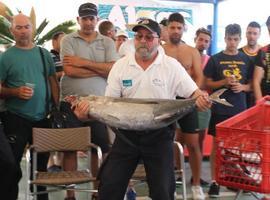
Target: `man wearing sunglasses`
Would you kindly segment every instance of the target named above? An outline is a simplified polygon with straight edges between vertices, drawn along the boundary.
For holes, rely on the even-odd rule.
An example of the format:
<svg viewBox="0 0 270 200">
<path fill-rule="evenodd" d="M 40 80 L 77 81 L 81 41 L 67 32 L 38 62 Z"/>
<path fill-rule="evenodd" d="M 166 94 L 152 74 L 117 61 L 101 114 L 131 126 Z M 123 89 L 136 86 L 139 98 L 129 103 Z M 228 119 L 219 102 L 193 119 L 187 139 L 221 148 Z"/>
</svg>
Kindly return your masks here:
<svg viewBox="0 0 270 200">
<path fill-rule="evenodd" d="M 135 46 L 135 53 L 127 55 L 116 62 L 109 73 L 107 86 L 105 95 L 113 97 L 134 98 L 147 98 L 170 99 L 175 99 L 176 95 L 197 98 L 196 103 L 199 109 L 208 109 L 211 104 L 207 99 L 207 94 L 202 92 L 181 65 L 175 59 L 165 55 L 159 48 L 160 40 L 160 28 L 157 22 L 150 19 L 146 19 L 141 21 L 131 29 L 135 32 L 134 44 Z M 99 200 L 116 200 L 123 199 L 129 181 L 139 161 L 142 160 L 144 164 L 149 188 L 149 196 L 154 200 L 174 200 L 175 184 L 173 150 L 173 144 L 175 131 L 174 124 L 160 129 L 140 131 L 122 130 L 120 128 L 111 150 L 100 172 Z M 86 101 L 80 103 L 75 111 L 78 117 L 87 119 L 87 115 L 89 110 L 89 103 Z"/>
</svg>

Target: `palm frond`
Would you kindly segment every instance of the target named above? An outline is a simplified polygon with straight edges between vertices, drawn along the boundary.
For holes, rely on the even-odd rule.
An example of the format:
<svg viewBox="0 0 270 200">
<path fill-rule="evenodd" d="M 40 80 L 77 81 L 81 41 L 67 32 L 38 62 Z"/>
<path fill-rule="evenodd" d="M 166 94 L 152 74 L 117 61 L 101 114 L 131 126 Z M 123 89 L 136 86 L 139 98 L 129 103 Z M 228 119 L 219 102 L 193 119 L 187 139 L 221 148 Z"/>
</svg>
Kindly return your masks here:
<svg viewBox="0 0 270 200">
<path fill-rule="evenodd" d="M 58 25 L 52 29 L 46 34 L 41 38 L 36 41 L 37 44 L 40 45 L 44 44 L 44 43 L 52 38 L 53 34 L 57 33 L 55 32 L 59 32 L 61 31 L 67 34 L 72 32 L 74 31 L 73 27 L 74 27 L 76 23 L 74 21 L 70 20 L 65 22 L 64 22 Z"/>
<path fill-rule="evenodd" d="M 11 34 L 9 29 L 11 24 L 6 18 L 0 15 L 0 34 L 6 37 L 7 38 L 11 39 L 12 41 L 13 39 L 13 38 L 12 34 Z"/>
<path fill-rule="evenodd" d="M 46 34 L 44 35 L 43 33 L 43 37 L 40 38 L 40 36 L 43 31 L 46 27 L 48 25 L 49 21 L 45 18 L 42 22 L 37 28 L 36 23 L 36 14 L 34 8 L 32 7 L 30 14 L 30 19 L 33 26 L 33 38 L 34 42 L 40 45 L 45 44 L 43 43 L 49 40 L 50 40 L 53 34 L 60 31 L 67 33 L 73 32 L 74 30 L 72 29 L 76 23 L 70 20 L 65 22 L 58 25 L 52 29 Z M 13 36 L 10 32 L 9 27 L 10 29 L 10 22 L 12 18 L 13 14 L 9 8 L 6 5 L 0 1 L 0 44 L 9 45 L 14 44 L 14 40 Z M 18 13 L 21 13 L 21 11 L 17 9 Z"/>
<path fill-rule="evenodd" d="M 34 8 L 32 6 L 30 14 L 30 20 L 32 24 L 32 25 L 33 30 L 32 35 L 33 40 L 36 34 L 36 16 Z"/>
<path fill-rule="evenodd" d="M 2 2 L 0 2 L 0 15 L 4 16 L 4 17 L 10 21 L 12 16 L 13 16 L 13 14 L 9 8 Z"/>
<path fill-rule="evenodd" d="M 14 40 L 9 38 L 4 35 L 3 36 L 0 32 L 0 44 L 6 44 L 4 45 L 9 44 L 13 44 L 14 42 Z"/>
<path fill-rule="evenodd" d="M 48 19 L 45 18 L 36 30 L 36 34 L 34 40 L 35 41 L 37 41 L 38 40 L 41 33 L 45 28 L 48 24 L 50 22 L 46 20 Z"/>
</svg>

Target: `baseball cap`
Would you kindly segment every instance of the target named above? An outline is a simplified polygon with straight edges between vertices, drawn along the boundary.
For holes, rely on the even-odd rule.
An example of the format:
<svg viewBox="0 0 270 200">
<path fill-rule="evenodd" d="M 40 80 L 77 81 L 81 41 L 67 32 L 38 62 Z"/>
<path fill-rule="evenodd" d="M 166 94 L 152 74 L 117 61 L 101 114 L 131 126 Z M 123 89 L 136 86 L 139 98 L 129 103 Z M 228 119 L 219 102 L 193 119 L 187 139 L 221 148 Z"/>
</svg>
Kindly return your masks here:
<svg viewBox="0 0 270 200">
<path fill-rule="evenodd" d="M 266 22 L 266 25 L 269 26 L 270 26 L 270 16 L 269 16 Z"/>
<path fill-rule="evenodd" d="M 97 16 L 97 6 L 95 4 L 91 3 L 85 3 L 81 5 L 80 6 L 78 12 L 79 16 L 81 17 L 96 16 Z"/>
<path fill-rule="evenodd" d="M 140 21 L 139 20 L 138 24 L 135 25 L 132 29 L 132 31 L 137 32 L 137 30 L 141 27 L 145 28 L 152 32 L 153 33 L 157 33 L 158 36 L 160 36 L 161 30 L 158 23 L 151 19 L 144 19 Z"/>
<path fill-rule="evenodd" d="M 160 23 L 158 24 L 165 26 L 165 28 L 168 24 L 168 19 L 164 18 L 160 21 Z"/>
<path fill-rule="evenodd" d="M 118 29 L 116 33 L 116 37 L 120 36 L 124 36 L 128 38 L 128 35 L 126 31 L 119 29 Z"/>
</svg>

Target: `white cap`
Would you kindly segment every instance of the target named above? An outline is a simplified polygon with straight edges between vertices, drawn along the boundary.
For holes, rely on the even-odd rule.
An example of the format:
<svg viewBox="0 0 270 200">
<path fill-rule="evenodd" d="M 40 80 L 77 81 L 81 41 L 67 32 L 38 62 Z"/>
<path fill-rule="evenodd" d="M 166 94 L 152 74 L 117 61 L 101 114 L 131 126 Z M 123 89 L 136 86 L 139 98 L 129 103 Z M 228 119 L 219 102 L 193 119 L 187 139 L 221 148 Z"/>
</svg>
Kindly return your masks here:
<svg viewBox="0 0 270 200">
<path fill-rule="evenodd" d="M 126 31 L 119 29 L 118 31 L 117 29 L 116 37 L 120 36 L 124 36 L 128 38 L 128 35 Z"/>
</svg>

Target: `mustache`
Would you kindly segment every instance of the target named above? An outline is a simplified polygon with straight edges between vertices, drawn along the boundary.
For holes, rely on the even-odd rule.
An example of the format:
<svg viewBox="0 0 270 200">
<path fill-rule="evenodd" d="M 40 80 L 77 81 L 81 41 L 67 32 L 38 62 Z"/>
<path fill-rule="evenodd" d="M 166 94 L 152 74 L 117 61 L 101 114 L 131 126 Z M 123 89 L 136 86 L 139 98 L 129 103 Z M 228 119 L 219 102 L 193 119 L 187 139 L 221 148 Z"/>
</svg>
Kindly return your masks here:
<svg viewBox="0 0 270 200">
<path fill-rule="evenodd" d="M 178 33 L 174 33 L 170 35 L 172 36 L 170 37 L 180 37 L 182 35 Z"/>
<path fill-rule="evenodd" d="M 28 39 L 32 37 L 29 35 L 20 35 L 19 38 L 22 39 Z"/>
<path fill-rule="evenodd" d="M 95 28 L 95 27 L 91 25 L 87 25 L 82 28 L 87 29 L 91 29 L 91 30 Z"/>
<path fill-rule="evenodd" d="M 147 46 L 142 44 L 143 45 L 138 45 L 136 49 L 142 49 L 143 48 L 148 49 L 148 47 Z"/>
</svg>

